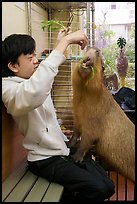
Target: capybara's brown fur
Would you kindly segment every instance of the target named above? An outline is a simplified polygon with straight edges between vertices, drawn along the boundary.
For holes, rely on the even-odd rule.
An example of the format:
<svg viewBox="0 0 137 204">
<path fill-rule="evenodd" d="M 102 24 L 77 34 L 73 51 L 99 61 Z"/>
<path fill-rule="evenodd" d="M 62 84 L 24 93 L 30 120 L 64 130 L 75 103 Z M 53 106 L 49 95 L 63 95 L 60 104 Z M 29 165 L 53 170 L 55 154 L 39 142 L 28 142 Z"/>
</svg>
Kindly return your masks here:
<svg viewBox="0 0 137 204">
<path fill-rule="evenodd" d="M 73 104 L 74 124 L 76 131 L 74 131 L 74 135 L 69 142 L 69 147 L 73 146 L 77 139 L 77 137 L 81 137 L 81 140 L 77 150 L 73 157 L 75 161 L 79 161 L 83 160 L 84 155 L 95 146 L 96 154 L 100 157 L 102 161 L 106 162 L 112 169 L 112 167 L 119 173 L 133 181 L 135 180 L 135 126 L 126 115 L 120 107 L 104 84 L 103 85 L 102 57 L 99 49 L 95 48 L 90 48 L 86 53 L 84 58 L 77 63 L 72 74 L 73 100 Z"/>
</svg>

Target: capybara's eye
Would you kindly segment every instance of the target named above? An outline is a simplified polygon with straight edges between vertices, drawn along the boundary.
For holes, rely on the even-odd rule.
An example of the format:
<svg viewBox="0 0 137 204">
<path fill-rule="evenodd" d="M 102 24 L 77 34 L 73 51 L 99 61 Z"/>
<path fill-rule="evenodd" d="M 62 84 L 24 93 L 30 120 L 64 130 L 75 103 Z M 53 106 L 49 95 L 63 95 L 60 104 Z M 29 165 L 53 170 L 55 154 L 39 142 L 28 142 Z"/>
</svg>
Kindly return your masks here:
<svg viewBox="0 0 137 204">
<path fill-rule="evenodd" d="M 96 53 L 99 57 L 100 51 L 99 49 L 96 49 Z"/>
</svg>

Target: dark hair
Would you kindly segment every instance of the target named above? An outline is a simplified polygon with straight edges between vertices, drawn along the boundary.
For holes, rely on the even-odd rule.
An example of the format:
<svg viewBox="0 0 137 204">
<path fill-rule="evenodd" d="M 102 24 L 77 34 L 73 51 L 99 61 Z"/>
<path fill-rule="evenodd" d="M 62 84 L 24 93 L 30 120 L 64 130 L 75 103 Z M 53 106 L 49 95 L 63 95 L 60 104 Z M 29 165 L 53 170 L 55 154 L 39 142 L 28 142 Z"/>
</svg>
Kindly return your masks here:
<svg viewBox="0 0 137 204">
<path fill-rule="evenodd" d="M 18 62 L 18 57 L 22 54 L 26 55 L 28 54 L 32 54 L 35 50 L 36 46 L 35 41 L 30 35 L 24 34 L 13 34 L 7 37 L 6 37 L 2 43 L 2 77 L 14 76 L 15 75 L 8 67 L 8 63 L 10 63 L 14 64 Z"/>
</svg>

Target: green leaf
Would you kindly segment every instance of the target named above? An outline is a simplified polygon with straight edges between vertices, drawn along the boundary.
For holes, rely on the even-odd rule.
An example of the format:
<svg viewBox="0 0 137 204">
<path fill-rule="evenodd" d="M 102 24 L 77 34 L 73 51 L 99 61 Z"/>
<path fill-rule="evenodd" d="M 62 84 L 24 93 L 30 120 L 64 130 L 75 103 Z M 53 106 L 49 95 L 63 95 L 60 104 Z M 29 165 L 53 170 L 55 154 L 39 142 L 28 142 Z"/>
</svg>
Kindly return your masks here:
<svg viewBox="0 0 137 204">
<path fill-rule="evenodd" d="M 41 22 L 41 27 L 43 30 L 44 32 L 45 28 L 48 28 L 52 30 L 62 29 L 66 29 L 66 28 L 63 23 L 64 22 L 53 20 L 46 21 L 44 20 L 42 21 Z"/>
<path fill-rule="evenodd" d="M 94 79 L 95 71 L 93 67 L 91 66 L 92 73 L 91 76 L 91 80 Z"/>
<path fill-rule="evenodd" d="M 117 44 L 121 49 L 126 45 L 126 41 L 125 38 L 120 38 L 117 40 Z"/>
</svg>

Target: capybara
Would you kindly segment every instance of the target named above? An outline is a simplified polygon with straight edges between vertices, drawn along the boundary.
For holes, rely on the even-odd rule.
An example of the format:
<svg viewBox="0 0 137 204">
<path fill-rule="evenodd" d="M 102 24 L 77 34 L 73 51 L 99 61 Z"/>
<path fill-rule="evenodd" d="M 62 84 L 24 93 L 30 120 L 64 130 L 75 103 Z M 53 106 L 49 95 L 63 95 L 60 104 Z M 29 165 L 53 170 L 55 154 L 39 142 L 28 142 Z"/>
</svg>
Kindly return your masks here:
<svg viewBox="0 0 137 204">
<path fill-rule="evenodd" d="M 103 82 L 103 63 L 101 51 L 98 48 L 92 47 L 85 54 L 82 60 L 79 61 L 75 67 L 72 74 L 73 101 L 74 127 L 75 125 L 74 133 L 68 144 L 69 147 L 72 147 L 76 142 L 78 137 L 81 138 L 76 152 L 73 156 L 75 161 L 82 161 L 85 154 L 94 148 L 97 155 L 106 163 L 112 168 L 113 167 L 117 172 L 133 181 L 135 180 L 135 126 L 127 116 L 115 100 L 108 89 L 105 86 Z"/>
</svg>

